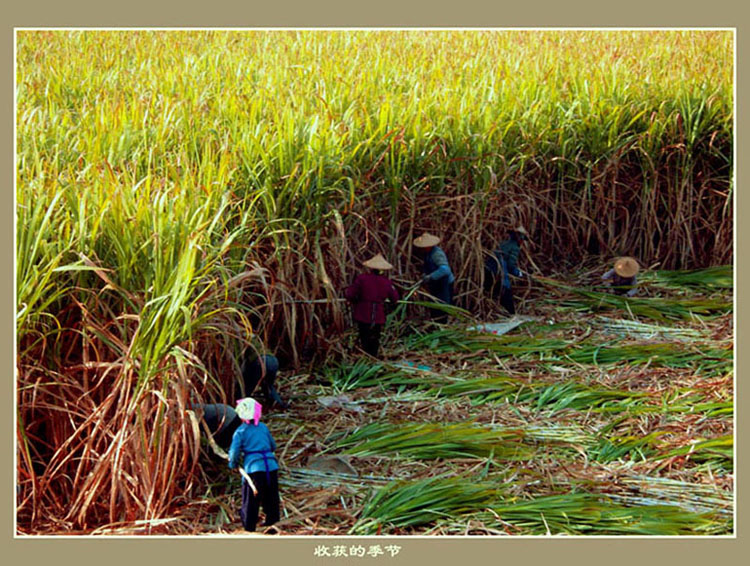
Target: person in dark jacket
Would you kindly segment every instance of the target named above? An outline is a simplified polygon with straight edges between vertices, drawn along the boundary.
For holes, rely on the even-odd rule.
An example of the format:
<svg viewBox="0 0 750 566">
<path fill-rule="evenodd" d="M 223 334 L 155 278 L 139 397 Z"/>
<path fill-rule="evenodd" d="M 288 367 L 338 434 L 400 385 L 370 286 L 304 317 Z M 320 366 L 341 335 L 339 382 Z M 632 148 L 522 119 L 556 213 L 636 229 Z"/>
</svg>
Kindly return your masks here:
<svg viewBox="0 0 750 566">
<path fill-rule="evenodd" d="M 415 239 L 413 243 L 419 254 L 423 259 L 422 270 L 424 274 L 422 280 L 427 286 L 430 294 L 443 304 L 451 305 L 453 300 L 455 277 L 450 267 L 446 254 L 438 245 L 440 238 L 429 233 L 425 233 Z M 435 322 L 446 323 L 448 317 L 447 313 L 438 309 L 430 309 L 430 316 Z"/>
<path fill-rule="evenodd" d="M 266 517 L 264 526 L 271 526 L 279 520 L 278 463 L 273 453 L 276 449 L 276 444 L 266 425 L 260 422 L 262 405 L 248 396 L 238 401 L 236 411 L 242 422 L 234 433 L 229 451 L 229 469 L 235 469 L 240 463 L 252 482 L 252 486 L 243 477 L 242 486 L 242 504 L 240 515 L 243 526 L 247 531 L 255 531 L 261 504 Z"/>
<path fill-rule="evenodd" d="M 609 283 L 612 287 L 615 294 L 633 297 L 637 291 L 637 274 L 639 271 L 639 264 L 634 258 L 626 256 L 617 259 L 614 264 L 614 267 L 608 271 L 602 276 L 602 280 Z"/>
<path fill-rule="evenodd" d="M 196 403 L 192 405 L 192 409 L 196 411 L 198 418 L 203 420 L 209 433 L 213 438 L 217 445 L 225 451 L 229 449 L 234 432 L 241 424 L 241 420 L 234 409 L 228 405 L 224 404 L 204 404 Z M 205 432 L 202 427 L 202 432 Z"/>
<path fill-rule="evenodd" d="M 528 233 L 522 225 L 509 231 L 507 239 L 502 242 L 485 263 L 485 274 L 484 287 L 493 299 L 497 299 L 499 293 L 501 305 L 511 314 L 515 314 L 515 308 L 510 276 L 522 277 L 523 273 L 518 267 L 518 260 L 521 244 L 528 239 Z"/>
<path fill-rule="evenodd" d="M 275 381 L 279 368 L 279 362 L 275 355 L 269 354 L 260 354 L 252 348 L 248 348 L 245 352 L 240 366 L 243 382 L 245 395 L 252 395 L 260 383 L 262 396 L 269 405 L 275 402 L 285 409 L 289 407 L 281 398 L 275 387 Z"/>
<path fill-rule="evenodd" d="M 384 272 L 394 268 L 380 253 L 362 264 L 371 271 L 356 276 L 352 284 L 345 289 L 345 296 L 353 305 L 353 318 L 358 327 L 360 342 L 363 350 L 376 358 L 378 354 L 381 333 L 386 321 L 384 301 L 388 300 L 395 304 L 399 298 L 399 293 Z"/>
</svg>

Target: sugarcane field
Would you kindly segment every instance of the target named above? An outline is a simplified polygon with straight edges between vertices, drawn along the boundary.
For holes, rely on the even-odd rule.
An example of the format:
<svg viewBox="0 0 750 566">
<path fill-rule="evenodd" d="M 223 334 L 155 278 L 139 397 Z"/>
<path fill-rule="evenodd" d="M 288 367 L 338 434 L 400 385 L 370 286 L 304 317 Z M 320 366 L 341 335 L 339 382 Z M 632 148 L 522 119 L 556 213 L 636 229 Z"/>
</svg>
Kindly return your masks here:
<svg viewBox="0 0 750 566">
<path fill-rule="evenodd" d="M 735 33 L 729 29 L 20 29 L 15 31 L 15 535 L 150 536 L 593 536 L 714 537 L 735 535 L 734 119 Z"/>
</svg>

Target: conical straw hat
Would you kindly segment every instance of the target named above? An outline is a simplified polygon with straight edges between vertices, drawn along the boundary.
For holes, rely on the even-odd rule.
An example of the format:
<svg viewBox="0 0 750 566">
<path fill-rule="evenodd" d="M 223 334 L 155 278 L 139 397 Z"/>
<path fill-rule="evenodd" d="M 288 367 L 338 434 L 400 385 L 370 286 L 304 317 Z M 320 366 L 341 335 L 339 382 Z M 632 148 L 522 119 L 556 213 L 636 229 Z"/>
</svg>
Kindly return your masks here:
<svg viewBox="0 0 750 566">
<path fill-rule="evenodd" d="M 393 269 L 393 265 L 390 264 L 381 254 L 377 254 L 377 255 L 368 260 L 362 263 L 364 266 L 373 269 L 384 270 L 388 270 Z"/>
<path fill-rule="evenodd" d="M 529 238 L 529 235 L 527 231 L 524 226 L 520 225 L 519 225 L 515 228 L 515 232 L 521 234 L 527 238 Z"/>
<path fill-rule="evenodd" d="M 616 260 L 614 266 L 615 273 L 621 277 L 625 277 L 627 278 L 635 276 L 639 270 L 639 266 L 637 262 L 634 258 L 625 256 L 627 257 L 621 257 Z"/>
<path fill-rule="evenodd" d="M 428 248 L 436 246 L 440 241 L 439 237 L 426 232 L 414 240 L 413 244 L 417 247 L 422 248 Z"/>
</svg>

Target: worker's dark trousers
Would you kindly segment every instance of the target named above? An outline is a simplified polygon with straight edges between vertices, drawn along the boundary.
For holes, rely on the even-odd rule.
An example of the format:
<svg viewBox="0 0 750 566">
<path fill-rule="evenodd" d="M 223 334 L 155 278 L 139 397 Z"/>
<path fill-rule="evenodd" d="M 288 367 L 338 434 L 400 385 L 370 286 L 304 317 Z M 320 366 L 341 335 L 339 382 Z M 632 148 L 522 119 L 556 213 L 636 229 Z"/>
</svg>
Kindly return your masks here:
<svg viewBox="0 0 750 566">
<path fill-rule="evenodd" d="M 515 314 L 514 300 L 511 286 L 503 289 L 500 300 L 502 306 L 511 314 Z"/>
<path fill-rule="evenodd" d="M 382 324 L 368 324 L 370 323 L 357 322 L 359 330 L 359 336 L 361 345 L 363 350 L 376 358 L 378 354 L 380 338 L 383 326 Z"/>
<path fill-rule="evenodd" d="M 621 286 L 619 287 L 613 287 L 613 290 L 612 288 L 614 294 L 620 296 L 625 296 L 632 288 L 632 286 Z"/>
<path fill-rule="evenodd" d="M 268 482 L 265 471 L 251 473 L 250 476 L 258 491 L 258 496 L 254 496 L 251 488 L 243 477 L 242 482 L 242 506 L 240 511 L 241 521 L 246 531 L 255 531 L 258 518 L 260 505 L 262 505 L 266 518 L 264 526 L 269 526 L 277 522 L 280 516 L 279 505 L 278 480 L 278 473 L 275 469 L 268 474 Z"/>
<path fill-rule="evenodd" d="M 448 277 L 446 276 L 434 281 L 430 281 L 428 284 L 429 293 L 436 298 L 441 303 L 452 305 L 454 290 L 454 283 L 448 283 Z M 436 309 L 429 309 L 431 319 L 436 322 L 441 323 L 446 323 L 448 319 L 448 315 L 446 312 Z"/>
<path fill-rule="evenodd" d="M 501 292 L 503 287 L 502 278 L 497 275 L 485 270 L 484 284 L 483 284 L 485 293 L 487 293 L 493 300 L 497 300 L 498 296 Z"/>
</svg>

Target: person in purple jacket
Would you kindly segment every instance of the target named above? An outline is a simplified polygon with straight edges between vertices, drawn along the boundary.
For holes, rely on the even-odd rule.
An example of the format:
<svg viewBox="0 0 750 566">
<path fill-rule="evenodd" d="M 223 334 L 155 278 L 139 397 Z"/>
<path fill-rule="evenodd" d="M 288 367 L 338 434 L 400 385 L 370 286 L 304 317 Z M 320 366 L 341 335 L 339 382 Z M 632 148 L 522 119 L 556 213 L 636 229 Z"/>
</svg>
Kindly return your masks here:
<svg viewBox="0 0 750 566">
<path fill-rule="evenodd" d="M 389 278 L 383 274 L 394 267 L 380 254 L 376 255 L 362 264 L 371 271 L 357 275 L 352 284 L 345 289 L 345 296 L 353 305 L 353 319 L 358 326 L 360 342 L 364 351 L 371 355 L 376 357 L 378 353 L 381 333 L 386 321 L 384 302 L 388 299 L 394 303 L 400 298 L 398 292 Z"/>
<path fill-rule="evenodd" d="M 246 397 L 237 401 L 236 413 L 243 423 L 235 430 L 229 452 L 229 469 L 235 469 L 240 463 L 251 480 L 253 485 L 243 478 L 242 485 L 242 506 L 240 512 L 243 527 L 248 531 L 255 531 L 261 504 L 266 517 L 264 526 L 271 526 L 279 520 L 278 464 L 273 453 L 276 449 L 276 444 L 265 424 L 260 422 L 262 406 L 252 398 Z"/>
</svg>

